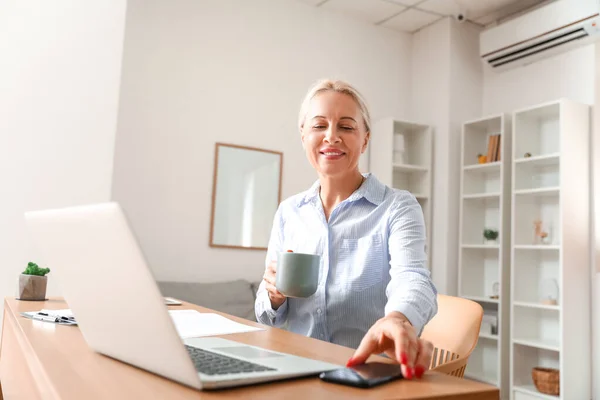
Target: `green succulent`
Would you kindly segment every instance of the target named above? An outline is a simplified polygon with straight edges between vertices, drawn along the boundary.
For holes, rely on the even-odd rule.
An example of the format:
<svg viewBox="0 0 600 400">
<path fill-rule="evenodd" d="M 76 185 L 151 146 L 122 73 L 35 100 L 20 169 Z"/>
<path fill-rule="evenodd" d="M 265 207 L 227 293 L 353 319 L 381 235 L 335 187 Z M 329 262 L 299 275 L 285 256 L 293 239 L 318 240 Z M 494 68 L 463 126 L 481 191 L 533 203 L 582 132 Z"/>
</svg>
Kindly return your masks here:
<svg viewBox="0 0 600 400">
<path fill-rule="evenodd" d="M 489 229 L 485 229 L 483 233 L 484 237 L 489 240 L 494 240 L 498 238 L 499 232 L 496 230 Z"/>
<path fill-rule="evenodd" d="M 50 268 L 40 268 L 36 263 L 30 262 L 29 262 L 23 274 L 27 275 L 31 275 L 44 276 L 50 272 Z"/>
</svg>

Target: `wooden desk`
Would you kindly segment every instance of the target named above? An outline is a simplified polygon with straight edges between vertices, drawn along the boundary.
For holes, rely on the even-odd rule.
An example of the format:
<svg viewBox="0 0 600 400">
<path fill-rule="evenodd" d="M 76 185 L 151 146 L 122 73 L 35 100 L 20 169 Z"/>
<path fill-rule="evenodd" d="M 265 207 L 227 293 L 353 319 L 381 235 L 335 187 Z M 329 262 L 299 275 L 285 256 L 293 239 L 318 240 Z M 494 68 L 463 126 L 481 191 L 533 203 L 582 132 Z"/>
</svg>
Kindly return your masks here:
<svg viewBox="0 0 600 400">
<path fill-rule="evenodd" d="M 69 308 L 61 298 L 54 298 L 44 302 L 27 302 L 6 298 L 4 304 L 4 318 L 0 348 L 0 377 L 4 400 L 25 399 L 84 399 L 88 400 L 99 399 L 239 399 L 328 399 L 429 399 L 494 400 L 500 398 L 498 389 L 489 385 L 431 372 L 427 373 L 421 381 L 401 380 L 372 389 L 358 389 L 324 382 L 315 377 L 304 378 L 212 392 L 197 391 L 94 352 L 88 347 L 78 327 L 57 325 L 25 318 L 18 313 L 25 311 L 36 311 L 43 308 L 52 309 Z M 309 338 L 274 328 L 268 328 L 264 331 L 222 336 L 236 341 L 343 365 L 353 353 L 352 349 Z M 170 307 L 174 309 L 195 309 L 201 312 L 213 311 L 187 303 L 183 305 Z M 258 325 L 248 321 L 221 313 L 227 317 L 242 323 Z"/>
</svg>

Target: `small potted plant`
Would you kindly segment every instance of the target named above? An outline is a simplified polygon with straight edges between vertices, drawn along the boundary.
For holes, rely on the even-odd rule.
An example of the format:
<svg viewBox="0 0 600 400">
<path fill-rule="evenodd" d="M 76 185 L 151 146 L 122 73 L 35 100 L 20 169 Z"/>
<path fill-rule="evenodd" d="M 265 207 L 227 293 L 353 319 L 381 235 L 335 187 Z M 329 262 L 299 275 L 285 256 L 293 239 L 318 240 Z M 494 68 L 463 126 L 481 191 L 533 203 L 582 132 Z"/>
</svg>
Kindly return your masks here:
<svg viewBox="0 0 600 400">
<path fill-rule="evenodd" d="M 499 233 L 497 230 L 489 229 L 485 229 L 483 233 L 484 238 L 486 244 L 495 244 L 498 237 Z"/>
<path fill-rule="evenodd" d="M 47 277 L 46 274 L 50 273 L 50 268 L 41 268 L 35 263 L 29 262 L 25 270 L 19 275 L 19 300 L 40 301 L 46 300 Z"/>
</svg>

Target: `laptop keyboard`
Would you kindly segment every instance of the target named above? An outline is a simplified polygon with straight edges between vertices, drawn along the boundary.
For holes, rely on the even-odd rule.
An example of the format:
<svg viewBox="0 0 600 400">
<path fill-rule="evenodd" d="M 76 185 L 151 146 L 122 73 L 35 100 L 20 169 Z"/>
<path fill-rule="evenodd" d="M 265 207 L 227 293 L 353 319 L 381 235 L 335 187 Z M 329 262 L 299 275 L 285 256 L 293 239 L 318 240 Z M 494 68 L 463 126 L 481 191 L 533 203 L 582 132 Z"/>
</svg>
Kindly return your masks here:
<svg viewBox="0 0 600 400">
<path fill-rule="evenodd" d="M 218 375 L 242 373 L 260 372 L 267 371 L 275 371 L 275 369 L 252 363 L 235 358 L 226 356 L 195 347 L 185 345 L 186 348 L 194 364 L 197 371 L 209 375 Z"/>
</svg>

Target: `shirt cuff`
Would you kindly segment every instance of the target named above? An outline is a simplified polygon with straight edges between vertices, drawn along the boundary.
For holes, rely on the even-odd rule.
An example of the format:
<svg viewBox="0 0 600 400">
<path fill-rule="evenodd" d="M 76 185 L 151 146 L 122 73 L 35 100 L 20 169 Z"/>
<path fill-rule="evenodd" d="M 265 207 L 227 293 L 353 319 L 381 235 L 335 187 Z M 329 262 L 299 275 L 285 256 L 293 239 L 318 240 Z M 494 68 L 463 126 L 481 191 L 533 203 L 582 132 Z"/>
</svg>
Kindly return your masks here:
<svg viewBox="0 0 600 400">
<path fill-rule="evenodd" d="M 284 325 L 287 314 L 288 300 L 287 302 L 287 298 L 282 305 L 276 310 L 272 308 L 270 299 L 267 291 L 265 290 L 263 293 L 263 307 L 265 313 L 269 319 L 271 325 L 275 327 L 279 327 Z"/>
<path fill-rule="evenodd" d="M 276 310 L 272 309 L 271 305 L 269 304 L 266 309 L 267 314 L 274 326 L 278 326 L 283 325 L 285 321 L 284 321 L 287 310 L 287 298 L 284 303 Z"/>
<path fill-rule="evenodd" d="M 392 304 L 388 302 L 385 308 L 385 314 L 386 316 L 392 312 L 399 312 L 403 314 L 409 321 L 414 328 L 417 333 L 417 336 L 421 336 L 420 335 L 424 326 L 422 318 L 417 310 L 411 305 L 407 303 Z"/>
</svg>

